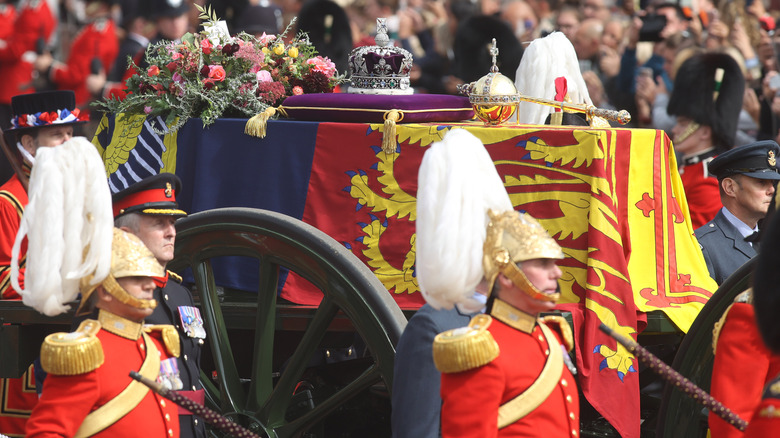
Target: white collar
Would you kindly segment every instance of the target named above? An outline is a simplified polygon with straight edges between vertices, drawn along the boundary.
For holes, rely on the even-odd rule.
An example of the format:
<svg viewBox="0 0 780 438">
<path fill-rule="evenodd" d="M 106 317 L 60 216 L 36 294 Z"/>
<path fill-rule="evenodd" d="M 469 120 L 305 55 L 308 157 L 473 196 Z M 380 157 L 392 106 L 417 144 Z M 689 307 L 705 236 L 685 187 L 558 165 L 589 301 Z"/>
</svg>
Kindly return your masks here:
<svg viewBox="0 0 780 438">
<path fill-rule="evenodd" d="M 726 219 L 736 228 L 743 237 L 746 237 L 758 231 L 758 225 L 753 230 L 746 224 L 734 215 L 724 206 L 721 211 Z"/>
</svg>

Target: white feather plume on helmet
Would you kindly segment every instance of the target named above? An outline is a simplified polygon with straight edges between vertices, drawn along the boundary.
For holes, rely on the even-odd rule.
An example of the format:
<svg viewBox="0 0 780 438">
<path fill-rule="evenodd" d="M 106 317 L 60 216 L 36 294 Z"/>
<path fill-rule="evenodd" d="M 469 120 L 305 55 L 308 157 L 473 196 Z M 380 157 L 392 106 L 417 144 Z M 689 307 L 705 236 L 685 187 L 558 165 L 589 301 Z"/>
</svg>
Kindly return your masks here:
<svg viewBox="0 0 780 438">
<path fill-rule="evenodd" d="M 516 72 L 515 83 L 518 92 L 527 96 L 548 99 L 553 99 L 556 93 L 555 86 L 555 79 L 562 76 L 566 77 L 568 93 L 573 103 L 584 103 L 588 105 L 593 105 L 588 90 L 581 73 L 577 56 L 572 44 L 562 32 L 553 32 L 545 37 L 533 40 L 526 49 Z M 517 113 L 520 123 L 527 124 L 544 124 L 547 117 L 556 109 L 549 106 L 525 102 L 520 102 Z"/>
<path fill-rule="evenodd" d="M 463 312 L 477 312 L 483 304 L 472 299 L 474 292 L 484 275 L 482 261 L 484 241 L 489 220 L 487 210 L 504 211 L 513 209 L 511 202 L 493 162 L 480 140 L 464 129 L 453 129 L 439 142 L 433 144 L 425 154 L 419 169 L 418 180 L 416 228 L 416 275 L 424 298 L 432 307 L 450 309 L 457 303 Z"/>
<path fill-rule="evenodd" d="M 67 304 L 78 297 L 80 278 L 93 273 L 93 283 L 98 284 L 108 275 L 111 263 L 111 248 L 113 233 L 113 218 L 110 193 L 102 160 L 95 147 L 85 137 L 76 137 L 56 147 L 43 147 L 38 149 L 29 182 L 28 192 L 29 202 L 25 209 L 13 248 L 11 279 L 12 286 L 22 297 L 25 304 L 51 317 L 69 310 Z M 28 241 L 25 277 L 25 289 L 21 289 L 19 282 L 19 253 L 25 236 Z"/>
</svg>

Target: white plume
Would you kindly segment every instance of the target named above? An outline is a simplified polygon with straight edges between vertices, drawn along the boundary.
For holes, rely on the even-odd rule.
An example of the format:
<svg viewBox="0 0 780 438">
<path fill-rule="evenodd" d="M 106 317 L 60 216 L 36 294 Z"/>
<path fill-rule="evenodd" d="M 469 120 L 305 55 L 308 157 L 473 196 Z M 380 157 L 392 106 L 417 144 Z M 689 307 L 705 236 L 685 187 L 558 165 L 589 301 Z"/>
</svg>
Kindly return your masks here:
<svg viewBox="0 0 780 438">
<path fill-rule="evenodd" d="M 416 275 L 424 298 L 432 307 L 451 309 L 456 303 L 470 304 L 475 289 L 484 276 L 482 265 L 482 250 L 488 222 L 487 209 L 502 211 L 513 209 L 511 202 L 491 158 L 479 139 L 463 129 L 453 129 L 439 142 L 433 144 L 423 157 L 418 176 L 416 232 Z M 484 303 L 479 303 L 478 308 L 467 307 L 462 310 L 477 311 Z"/>
<path fill-rule="evenodd" d="M 68 310 L 67 303 L 76 299 L 79 292 L 79 279 L 94 272 L 93 285 L 107 277 L 110 268 L 113 221 L 110 193 L 102 160 L 94 145 L 82 137 L 76 137 L 59 146 L 38 148 L 36 155 L 36 163 L 33 167 L 28 188 L 29 202 L 25 209 L 13 249 L 11 280 L 13 288 L 22 296 L 24 303 L 49 316 L 53 316 Z M 18 255 L 25 236 L 28 242 L 25 277 L 25 289 L 21 289 L 19 282 L 19 264 Z"/>
<path fill-rule="evenodd" d="M 562 32 L 554 32 L 543 38 L 539 38 L 532 41 L 525 51 L 516 73 L 515 85 L 520 94 L 532 97 L 554 100 L 555 94 L 555 79 L 562 76 L 566 77 L 568 93 L 573 103 L 584 103 L 592 106 L 592 101 L 581 73 L 576 53 L 572 44 Z M 518 108 L 517 115 L 519 123 L 526 124 L 544 124 L 547 116 L 554 111 L 554 107 L 525 102 L 521 102 Z"/>
</svg>

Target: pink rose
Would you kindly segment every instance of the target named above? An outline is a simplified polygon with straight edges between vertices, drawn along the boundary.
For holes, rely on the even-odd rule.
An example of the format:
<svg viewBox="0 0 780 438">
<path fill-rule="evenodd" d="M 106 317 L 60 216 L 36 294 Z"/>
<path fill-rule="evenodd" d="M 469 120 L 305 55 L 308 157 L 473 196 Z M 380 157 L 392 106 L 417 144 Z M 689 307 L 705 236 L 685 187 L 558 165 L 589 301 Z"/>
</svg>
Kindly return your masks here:
<svg viewBox="0 0 780 438">
<path fill-rule="evenodd" d="M 204 39 L 200 41 L 200 46 L 203 53 L 209 55 L 212 51 L 212 47 L 213 47 L 211 43 L 208 39 Z"/>
<path fill-rule="evenodd" d="M 266 70 L 261 70 L 257 72 L 257 81 L 260 82 L 268 82 L 272 81 L 271 73 Z"/>
<path fill-rule="evenodd" d="M 219 65 L 210 65 L 209 70 L 208 77 L 216 81 L 224 81 L 225 77 L 226 77 L 226 73 L 223 66 Z"/>
<path fill-rule="evenodd" d="M 326 57 L 317 56 L 307 60 L 307 64 L 312 65 L 312 69 L 319 72 L 323 73 L 327 78 L 331 78 L 336 72 L 336 68 L 334 63 L 330 59 Z"/>
<path fill-rule="evenodd" d="M 156 65 L 151 65 L 147 70 L 147 74 L 150 76 L 155 76 L 159 75 L 160 71 L 159 67 Z"/>
<path fill-rule="evenodd" d="M 295 95 L 300 95 L 304 94 L 302 87 L 298 86 L 294 86 L 292 90 L 292 94 Z"/>
</svg>

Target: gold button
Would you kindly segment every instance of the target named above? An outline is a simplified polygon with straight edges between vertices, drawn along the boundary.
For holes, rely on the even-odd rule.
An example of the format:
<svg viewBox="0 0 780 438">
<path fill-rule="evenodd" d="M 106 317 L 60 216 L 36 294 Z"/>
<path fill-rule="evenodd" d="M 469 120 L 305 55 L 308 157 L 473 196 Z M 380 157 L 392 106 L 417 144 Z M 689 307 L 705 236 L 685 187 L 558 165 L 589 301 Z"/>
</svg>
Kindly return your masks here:
<svg viewBox="0 0 780 438">
<path fill-rule="evenodd" d="M 144 344 L 140 344 L 140 346 L 139 346 L 141 350 L 145 350 L 145 346 Z"/>
<path fill-rule="evenodd" d="M 576 437 L 577 436 L 577 432 L 576 430 L 572 430 L 572 436 Z"/>
<path fill-rule="evenodd" d="M 198 423 L 198 419 L 194 419 L 194 423 L 197 427 Z"/>
<path fill-rule="evenodd" d="M 198 339 L 199 344 L 203 345 L 204 343 L 203 339 Z"/>
<path fill-rule="evenodd" d="M 539 341 L 543 342 L 544 340 L 544 339 L 540 334 L 538 337 Z"/>
<path fill-rule="evenodd" d="M 170 416 L 167 412 L 165 415 L 165 417 L 166 421 L 170 421 Z"/>
<path fill-rule="evenodd" d="M 576 417 L 574 413 L 572 412 L 570 412 L 569 417 L 573 420 L 575 420 Z"/>
<path fill-rule="evenodd" d="M 160 399 L 162 400 L 160 400 L 160 405 L 163 407 L 167 406 L 166 405 L 165 400 Z"/>
<path fill-rule="evenodd" d="M 168 435 L 172 437 L 173 435 L 173 430 L 171 429 L 168 430 Z"/>
<path fill-rule="evenodd" d="M 183 354 L 185 355 L 183 357 L 185 361 L 189 359 L 188 358 L 187 354 Z"/>
<path fill-rule="evenodd" d="M 545 355 L 548 356 L 549 356 L 549 349 L 545 350 Z"/>
<path fill-rule="evenodd" d="M 196 391 L 196 388 L 194 384 L 192 387 L 193 392 L 194 391 Z"/>
<path fill-rule="evenodd" d="M 561 385 L 565 387 L 569 386 L 568 385 L 568 383 L 566 379 L 565 378 L 561 380 Z"/>
<path fill-rule="evenodd" d="M 165 301 L 166 300 L 168 300 L 169 299 L 167 294 L 164 294 Z"/>
<path fill-rule="evenodd" d="M 566 397 L 566 401 L 570 403 L 574 400 L 572 398 L 571 395 L 567 395 Z"/>
</svg>

